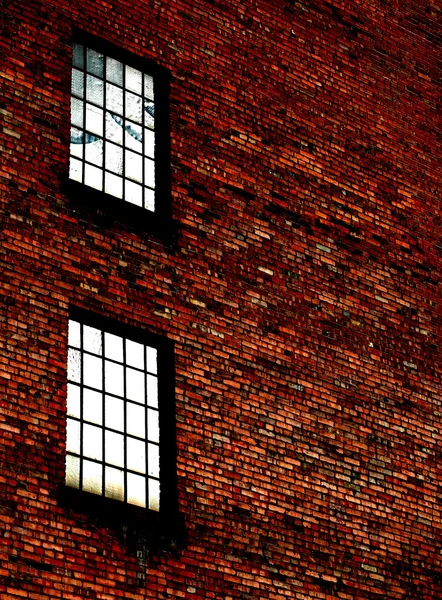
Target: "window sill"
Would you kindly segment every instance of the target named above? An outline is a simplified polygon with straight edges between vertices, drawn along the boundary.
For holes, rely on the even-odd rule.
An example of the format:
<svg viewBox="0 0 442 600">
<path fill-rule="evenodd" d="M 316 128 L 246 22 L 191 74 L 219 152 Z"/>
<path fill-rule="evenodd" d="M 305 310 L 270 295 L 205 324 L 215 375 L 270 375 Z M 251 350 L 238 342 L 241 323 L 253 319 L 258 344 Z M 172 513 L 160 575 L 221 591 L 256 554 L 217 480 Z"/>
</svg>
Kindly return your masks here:
<svg viewBox="0 0 442 600">
<path fill-rule="evenodd" d="M 173 245 L 177 236 L 177 223 L 172 218 L 170 212 L 170 198 L 158 198 L 158 204 L 164 208 L 153 212 L 94 189 L 65 177 L 62 180 L 62 191 L 76 208 L 84 214 L 84 218 L 105 229 L 110 229 L 117 224 L 123 225 L 138 234 L 145 233 L 158 237 L 167 245 Z"/>
<path fill-rule="evenodd" d="M 83 515 L 88 522 L 93 521 L 99 526 L 109 528 L 124 538 L 128 547 L 136 550 L 143 546 L 155 550 L 169 550 L 181 548 L 184 542 L 184 523 L 181 515 L 175 510 L 169 509 L 157 512 L 125 503 L 68 487 L 64 485 L 59 488 L 58 498 L 59 505 L 69 511 Z"/>
</svg>

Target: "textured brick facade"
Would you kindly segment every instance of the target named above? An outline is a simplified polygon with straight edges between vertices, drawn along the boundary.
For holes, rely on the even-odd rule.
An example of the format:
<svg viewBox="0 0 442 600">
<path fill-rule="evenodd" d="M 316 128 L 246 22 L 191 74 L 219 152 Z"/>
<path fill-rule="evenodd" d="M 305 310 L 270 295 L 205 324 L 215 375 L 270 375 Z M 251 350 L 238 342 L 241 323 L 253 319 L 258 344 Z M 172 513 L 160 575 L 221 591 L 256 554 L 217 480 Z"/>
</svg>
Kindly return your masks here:
<svg viewBox="0 0 442 600">
<path fill-rule="evenodd" d="M 198 598 L 228 599 L 435 599 L 442 598 L 441 336 L 442 332 L 441 93 L 441 1 L 321 0 L 178 0 L 122 1 L 0 0 L 0 112 L 2 260 L 0 463 L 0 599 L 7 600 Z M 178 508 L 186 533 L 179 543 L 147 544 L 89 514 L 60 505 L 58 491 L 65 477 L 67 321 L 73 305 L 170 338 L 175 348 L 176 454 Z M 171 173 L 173 234 L 167 239 L 81 205 L 62 191 L 68 171 L 71 51 L 74 26 L 170 70 Z"/>
</svg>

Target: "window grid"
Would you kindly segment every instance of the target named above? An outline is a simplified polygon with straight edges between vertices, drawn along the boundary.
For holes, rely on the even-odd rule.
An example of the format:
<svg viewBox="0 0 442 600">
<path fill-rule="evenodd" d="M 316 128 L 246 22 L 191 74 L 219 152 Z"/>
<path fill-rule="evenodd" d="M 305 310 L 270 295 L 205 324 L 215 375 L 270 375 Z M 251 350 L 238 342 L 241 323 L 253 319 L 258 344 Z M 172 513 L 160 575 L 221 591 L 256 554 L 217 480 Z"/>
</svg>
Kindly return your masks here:
<svg viewBox="0 0 442 600">
<path fill-rule="evenodd" d="M 69 326 L 67 454 L 66 485 L 118 500 L 159 511 L 159 423 L 156 348 L 71 320 Z M 107 438 L 113 435 L 115 444 L 119 437 L 123 450 L 123 464 L 110 455 L 111 443 Z M 90 416 L 94 410 L 91 397 L 101 394 L 101 415 Z M 118 415 L 112 413 L 111 407 L 123 403 L 122 426 L 116 426 Z M 92 469 L 91 465 L 101 466 L 101 477 L 90 476 L 84 471 Z M 121 350 L 121 359 L 112 355 L 111 337 Z M 121 475 L 120 486 L 112 489 L 111 473 Z M 130 452 L 138 446 L 138 451 L 143 450 L 138 458 L 142 460 L 144 451 L 144 465 Z M 143 411 L 143 424 L 140 429 L 134 415 Z M 97 376 L 91 370 L 94 362 L 98 365 L 97 361 L 101 361 Z M 97 439 L 92 441 L 91 434 L 95 427 Z M 132 484 L 137 480 L 142 493 Z M 113 374 L 119 370 L 122 379 Z M 132 357 L 127 353 L 132 344 Z M 129 420 L 129 409 L 133 413 Z M 143 356 L 140 365 L 140 351 Z M 144 379 L 140 387 L 140 377 Z M 79 406 L 75 403 L 78 396 Z M 122 389 L 115 389 L 122 384 Z M 152 384 L 149 389 L 148 380 Z M 101 427 L 101 437 L 98 432 Z"/>
<path fill-rule="evenodd" d="M 83 45 L 74 43 L 73 54 L 71 115 L 70 178 L 74 180 L 151 211 L 155 211 L 155 147 L 154 82 L 151 76 Z M 121 70 L 121 79 L 112 75 L 109 60 L 116 72 Z M 132 77 L 132 83 L 128 79 L 128 70 Z M 102 65 L 98 69 L 94 60 Z"/>
</svg>

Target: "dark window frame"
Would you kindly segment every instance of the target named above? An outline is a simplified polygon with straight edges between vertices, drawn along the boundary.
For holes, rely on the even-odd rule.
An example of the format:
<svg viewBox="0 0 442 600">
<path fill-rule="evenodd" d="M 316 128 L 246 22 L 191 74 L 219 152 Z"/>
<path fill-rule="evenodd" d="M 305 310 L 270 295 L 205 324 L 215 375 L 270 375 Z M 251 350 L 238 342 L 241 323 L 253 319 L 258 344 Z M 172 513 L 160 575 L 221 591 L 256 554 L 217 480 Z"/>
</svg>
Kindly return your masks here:
<svg viewBox="0 0 442 600">
<path fill-rule="evenodd" d="M 123 526 L 133 537 L 141 536 L 158 544 L 160 540 L 178 540 L 182 538 L 182 524 L 178 513 L 177 498 L 176 447 L 174 346 L 169 338 L 148 331 L 143 327 L 136 327 L 83 309 L 71 308 L 68 318 L 89 326 L 100 328 L 104 331 L 157 348 L 159 425 L 160 435 L 159 447 L 160 451 L 160 505 L 157 511 L 98 495 L 62 484 L 59 491 L 59 501 L 61 505 L 78 512 L 90 515 L 110 526 Z"/>
<path fill-rule="evenodd" d="M 131 66 L 154 78 L 155 90 L 155 210 L 151 211 L 93 188 L 83 183 L 70 179 L 68 171 L 63 177 L 62 186 L 64 192 L 75 204 L 92 209 L 100 225 L 110 227 L 115 222 L 126 224 L 135 229 L 161 235 L 166 241 L 173 241 L 175 235 L 171 207 L 170 99 L 170 71 L 149 59 L 144 58 L 98 37 L 74 28 L 70 47 L 77 43 L 115 59 L 126 65 Z"/>
</svg>

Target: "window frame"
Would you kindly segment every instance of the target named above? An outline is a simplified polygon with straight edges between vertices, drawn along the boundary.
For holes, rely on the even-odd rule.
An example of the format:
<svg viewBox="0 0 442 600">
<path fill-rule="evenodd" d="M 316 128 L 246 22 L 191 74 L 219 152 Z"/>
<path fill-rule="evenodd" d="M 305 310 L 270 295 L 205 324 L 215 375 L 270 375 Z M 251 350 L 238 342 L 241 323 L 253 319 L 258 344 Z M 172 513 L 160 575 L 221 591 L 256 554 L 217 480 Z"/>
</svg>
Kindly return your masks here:
<svg viewBox="0 0 442 600">
<path fill-rule="evenodd" d="M 99 495 L 66 485 L 66 468 L 63 469 L 64 479 L 59 491 L 59 503 L 77 512 L 86 513 L 96 517 L 110 525 L 121 525 L 134 528 L 138 533 L 143 532 L 153 538 L 163 537 L 165 529 L 170 530 L 170 537 L 177 537 L 177 531 L 172 531 L 178 522 L 177 497 L 176 448 L 174 353 L 174 343 L 168 338 L 148 331 L 142 327 L 136 327 L 83 309 L 71 308 L 66 324 L 66 356 L 68 345 L 67 341 L 69 320 L 75 320 L 82 324 L 101 329 L 106 332 L 157 348 L 158 403 L 159 417 L 160 502 L 158 511 Z M 65 418 L 66 426 L 68 417 L 66 405 Z M 68 377 L 66 369 L 66 399 Z M 64 460 L 67 454 L 65 446 Z M 146 472 L 146 486 L 148 480 Z"/>
<path fill-rule="evenodd" d="M 116 221 L 128 224 L 132 228 L 144 230 L 166 236 L 173 235 L 171 209 L 170 127 L 170 73 L 168 69 L 157 64 L 150 59 L 146 59 L 96 36 L 74 28 L 71 43 L 69 86 L 71 85 L 72 69 L 72 53 L 74 44 L 80 44 L 141 71 L 153 78 L 155 91 L 155 191 L 155 211 L 149 210 L 91 187 L 86 184 L 70 179 L 69 173 L 70 163 L 70 141 L 69 144 L 67 172 L 62 181 L 62 189 L 67 196 L 77 204 L 88 207 L 95 213 L 101 225 L 110 226 Z M 71 126 L 71 115 L 69 107 L 69 131 Z M 69 87 L 69 100 L 73 96 Z"/>
</svg>

